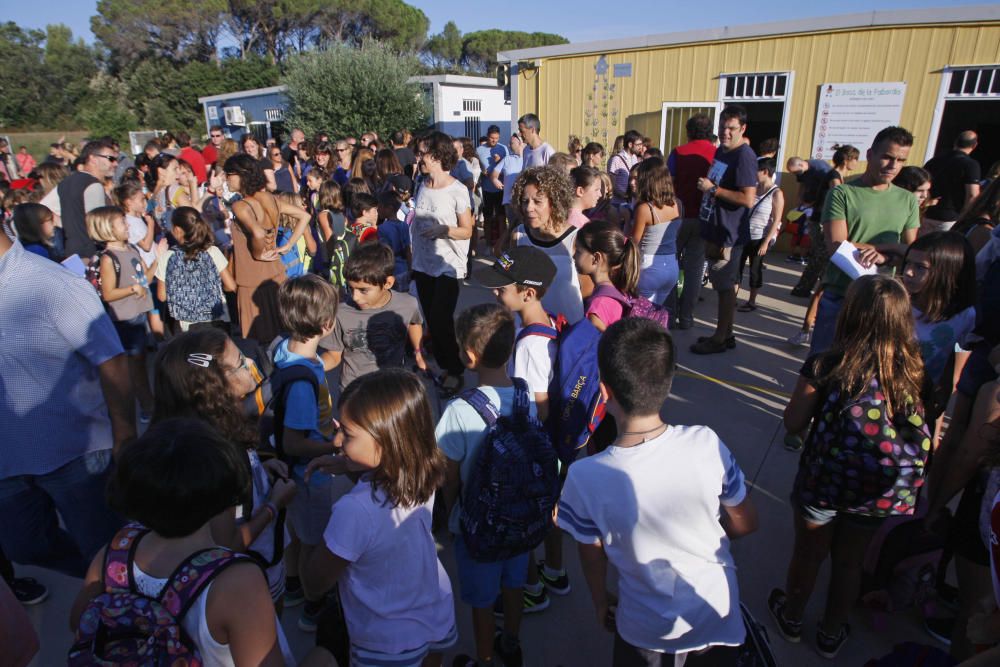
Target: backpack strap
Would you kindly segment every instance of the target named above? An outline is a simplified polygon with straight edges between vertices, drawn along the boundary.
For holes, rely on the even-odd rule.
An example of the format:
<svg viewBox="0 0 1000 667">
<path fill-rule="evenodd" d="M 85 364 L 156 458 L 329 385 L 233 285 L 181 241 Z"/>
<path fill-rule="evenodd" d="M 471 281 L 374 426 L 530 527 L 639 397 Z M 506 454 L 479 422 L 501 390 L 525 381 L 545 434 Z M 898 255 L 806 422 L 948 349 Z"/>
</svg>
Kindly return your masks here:
<svg viewBox="0 0 1000 667">
<path fill-rule="evenodd" d="M 515 392 L 514 399 L 514 408 L 513 413 L 515 420 L 522 422 L 528 419 L 530 415 L 530 402 L 527 383 L 523 378 L 515 377 L 512 380 Z"/>
<path fill-rule="evenodd" d="M 287 406 L 288 393 L 294 384 L 301 381 L 307 382 L 312 387 L 314 394 L 318 396 L 319 390 L 319 384 L 314 372 L 309 368 L 300 364 L 293 364 L 276 370 L 270 377 L 271 393 L 271 406 L 274 416 L 274 432 L 275 446 L 279 459 L 287 461 L 283 446 L 284 419 Z"/>
<path fill-rule="evenodd" d="M 220 574 L 229 567 L 244 560 L 253 561 L 243 555 L 221 547 L 217 547 L 196 552 L 183 561 L 175 570 L 158 596 L 158 600 L 177 621 L 181 620 L 207 586 Z"/>
<path fill-rule="evenodd" d="M 129 524 L 118 531 L 107 547 L 104 558 L 103 575 L 104 586 L 107 592 L 126 590 L 132 592 L 136 591 L 132 570 L 136 550 L 139 540 L 151 531 L 137 524 Z"/>
<path fill-rule="evenodd" d="M 488 397 L 480 390 L 476 388 L 472 388 L 461 393 L 459 397 L 471 405 L 485 422 L 487 426 L 491 428 L 499 418 L 499 412 L 496 407 Z"/>
<path fill-rule="evenodd" d="M 630 305 L 629 299 L 619 290 L 613 285 L 609 283 L 605 283 L 595 287 L 591 295 L 591 299 L 598 297 L 606 297 L 614 299 L 622 304 L 626 306 Z"/>
<path fill-rule="evenodd" d="M 558 336 L 558 330 L 554 327 L 536 323 L 523 327 L 518 334 L 516 340 L 519 341 L 526 336 L 535 335 L 551 339 L 556 339 Z"/>
</svg>

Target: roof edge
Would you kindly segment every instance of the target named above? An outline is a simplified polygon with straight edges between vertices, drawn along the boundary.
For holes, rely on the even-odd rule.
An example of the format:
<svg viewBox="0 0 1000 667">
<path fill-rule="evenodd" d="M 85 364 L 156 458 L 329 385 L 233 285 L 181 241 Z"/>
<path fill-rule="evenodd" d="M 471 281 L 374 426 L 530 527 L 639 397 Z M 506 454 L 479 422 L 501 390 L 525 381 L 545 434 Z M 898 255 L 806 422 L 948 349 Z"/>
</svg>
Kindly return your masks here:
<svg viewBox="0 0 1000 667">
<path fill-rule="evenodd" d="M 283 85 L 240 91 L 197 98 L 200 104 L 204 104 L 209 102 L 224 101 L 232 99 L 238 99 L 268 94 L 279 93 L 287 91 L 287 86 Z"/>
<path fill-rule="evenodd" d="M 421 83 L 439 83 L 448 85 L 484 87 L 498 88 L 495 78 L 465 75 L 447 74 L 440 74 L 436 75 L 422 75 L 409 77 L 408 82 Z"/>
</svg>

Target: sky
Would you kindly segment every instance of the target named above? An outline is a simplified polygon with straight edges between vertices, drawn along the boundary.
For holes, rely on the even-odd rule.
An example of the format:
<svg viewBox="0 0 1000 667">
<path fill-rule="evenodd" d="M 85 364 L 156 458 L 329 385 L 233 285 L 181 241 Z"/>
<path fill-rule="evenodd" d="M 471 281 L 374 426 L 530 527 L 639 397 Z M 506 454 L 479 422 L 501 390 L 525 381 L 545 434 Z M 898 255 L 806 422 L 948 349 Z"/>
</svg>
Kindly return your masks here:
<svg viewBox="0 0 1000 667">
<path fill-rule="evenodd" d="M 621 3 L 604 0 L 513 0 L 488 4 L 465 0 L 409 0 L 411 4 L 423 10 L 431 21 L 430 34 L 439 32 L 447 21 L 453 20 L 463 33 L 490 28 L 558 33 L 575 42 L 580 42 L 697 29 L 893 9 L 960 6 L 977 3 L 958 0 L 841 0 L 835 4 L 797 0 L 746 0 L 733 4 L 709 4 L 688 0 L 631 0 Z M 93 39 L 88 20 L 96 11 L 96 0 L 43 0 L 44 11 L 39 11 L 39 5 L 21 0 L 0 0 L 0 20 L 11 21 L 28 28 L 44 28 L 46 24 L 60 22 L 69 26 L 75 36 L 82 36 L 89 44 Z M 483 11 L 490 6 L 495 8 L 494 12 Z"/>
</svg>

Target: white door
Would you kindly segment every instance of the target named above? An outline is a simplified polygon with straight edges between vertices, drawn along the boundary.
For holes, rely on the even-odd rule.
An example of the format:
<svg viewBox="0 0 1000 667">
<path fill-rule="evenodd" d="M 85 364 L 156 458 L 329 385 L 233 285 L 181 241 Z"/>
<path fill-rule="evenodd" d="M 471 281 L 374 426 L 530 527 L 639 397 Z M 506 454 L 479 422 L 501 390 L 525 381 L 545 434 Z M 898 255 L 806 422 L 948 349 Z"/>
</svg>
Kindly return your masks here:
<svg viewBox="0 0 1000 667">
<path fill-rule="evenodd" d="M 719 111 L 721 110 L 722 104 L 718 102 L 663 102 L 661 114 L 660 135 L 660 149 L 666 157 L 674 148 L 687 142 L 686 124 L 688 119 L 699 112 L 708 115 L 711 120 L 711 127 L 715 128 Z"/>
</svg>

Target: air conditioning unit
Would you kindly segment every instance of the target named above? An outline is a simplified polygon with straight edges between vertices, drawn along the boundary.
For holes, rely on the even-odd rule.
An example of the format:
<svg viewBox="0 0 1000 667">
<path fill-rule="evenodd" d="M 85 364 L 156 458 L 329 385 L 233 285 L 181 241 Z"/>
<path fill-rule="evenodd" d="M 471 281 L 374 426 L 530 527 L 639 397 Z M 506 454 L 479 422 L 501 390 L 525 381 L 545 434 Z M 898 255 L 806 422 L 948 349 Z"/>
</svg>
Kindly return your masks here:
<svg viewBox="0 0 1000 667">
<path fill-rule="evenodd" d="M 224 118 L 227 125 L 236 126 L 244 126 L 246 123 L 245 116 L 242 108 L 238 106 L 223 107 Z"/>
</svg>

